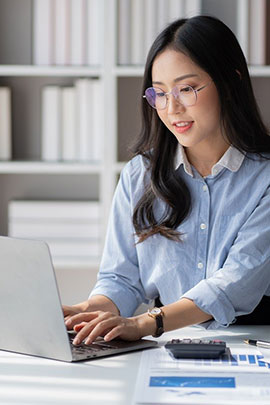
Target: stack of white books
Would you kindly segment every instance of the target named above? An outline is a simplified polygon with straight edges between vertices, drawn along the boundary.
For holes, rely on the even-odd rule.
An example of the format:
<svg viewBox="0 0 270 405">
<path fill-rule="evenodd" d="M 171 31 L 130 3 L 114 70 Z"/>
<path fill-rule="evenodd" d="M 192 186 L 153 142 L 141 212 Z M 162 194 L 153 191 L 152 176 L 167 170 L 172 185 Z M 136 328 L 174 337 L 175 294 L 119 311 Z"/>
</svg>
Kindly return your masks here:
<svg viewBox="0 0 270 405">
<path fill-rule="evenodd" d="M 269 23 L 270 9 L 268 0 L 249 0 L 249 51 L 248 60 L 250 64 L 255 65 L 264 65 L 270 63 L 269 52 Z"/>
<path fill-rule="evenodd" d="M 35 200 L 13 200 L 9 202 L 8 211 L 8 235 L 12 237 L 43 240 L 48 243 L 51 253 L 53 262 L 56 266 L 58 264 L 90 263 L 99 261 L 101 253 L 101 214 L 100 203 L 97 201 L 65 201 L 55 200 L 51 201 Z"/>
<path fill-rule="evenodd" d="M 104 0 L 33 0 L 33 63 L 37 65 L 100 65 L 102 62 L 102 38 L 104 7 Z"/>
<path fill-rule="evenodd" d="M 12 142 L 11 137 L 12 139 L 11 126 L 11 92 L 10 88 L 6 87 L 0 87 L 0 160 L 10 160 L 12 153 L 11 146 L 12 148 Z"/>
<path fill-rule="evenodd" d="M 167 24 L 177 19 L 185 17 L 191 17 L 200 13 L 201 9 L 201 0 L 118 0 L 118 64 L 123 65 L 144 65 L 147 54 L 153 41 L 159 32 L 163 30 Z"/>
<path fill-rule="evenodd" d="M 103 89 L 102 82 L 98 80 L 83 78 L 75 81 L 74 86 L 62 88 L 56 85 L 46 86 L 42 89 L 42 102 L 41 147 L 41 159 L 47 161 L 91 161 L 100 162 L 102 155 L 102 141 L 103 131 L 101 115 L 101 100 Z"/>
</svg>

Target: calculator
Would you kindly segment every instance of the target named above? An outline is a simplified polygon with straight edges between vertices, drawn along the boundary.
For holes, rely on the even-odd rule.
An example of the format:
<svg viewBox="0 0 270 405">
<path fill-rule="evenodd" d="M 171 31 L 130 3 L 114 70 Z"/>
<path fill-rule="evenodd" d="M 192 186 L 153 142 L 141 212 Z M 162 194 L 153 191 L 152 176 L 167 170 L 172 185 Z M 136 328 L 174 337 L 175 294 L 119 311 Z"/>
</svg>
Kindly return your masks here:
<svg viewBox="0 0 270 405">
<path fill-rule="evenodd" d="M 219 340 L 212 340 L 190 339 L 173 339 L 165 344 L 165 347 L 174 358 L 191 358 L 210 359 L 217 358 L 225 354 L 226 350 L 226 342 Z"/>
</svg>

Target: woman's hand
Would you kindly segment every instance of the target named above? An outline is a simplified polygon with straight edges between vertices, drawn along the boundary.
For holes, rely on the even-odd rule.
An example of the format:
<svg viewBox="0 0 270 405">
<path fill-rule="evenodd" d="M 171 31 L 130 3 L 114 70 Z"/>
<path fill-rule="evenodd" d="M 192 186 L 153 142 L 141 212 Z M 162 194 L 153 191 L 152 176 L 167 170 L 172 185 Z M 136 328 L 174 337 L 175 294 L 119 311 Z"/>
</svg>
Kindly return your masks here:
<svg viewBox="0 0 270 405">
<path fill-rule="evenodd" d="M 67 318 L 66 321 L 66 325 L 68 329 L 73 328 L 77 333 L 77 334 L 73 342 L 76 345 L 80 344 L 84 339 L 86 344 L 91 344 L 98 336 L 103 336 L 106 341 L 116 338 L 120 338 L 124 340 L 133 341 L 140 339 L 144 335 L 141 320 L 141 316 L 138 316 L 129 318 L 125 318 L 110 312 L 98 311 L 93 312 L 87 312 L 76 314 Z"/>
<path fill-rule="evenodd" d="M 144 336 L 150 335 L 154 335 L 156 331 L 156 321 L 146 313 L 137 316 L 126 318 L 120 316 L 118 309 L 113 302 L 105 297 L 101 296 L 94 301 L 89 299 L 86 307 L 81 304 L 69 307 L 64 307 L 65 322 L 68 329 L 74 329 L 77 333 L 76 337 L 73 342 L 75 344 L 80 344 L 84 339 L 86 344 L 90 344 L 100 336 L 103 336 L 106 341 L 116 338 L 131 341 L 137 340 Z M 163 319 L 165 332 L 195 324 L 199 324 L 212 319 L 212 315 L 203 311 L 190 299 L 183 298 L 178 301 L 163 307 Z M 103 307 L 100 311 L 101 299 Z"/>
<path fill-rule="evenodd" d="M 112 313 L 119 314 L 119 311 L 116 305 L 108 298 L 102 295 L 97 295 L 92 297 L 87 300 L 77 304 L 70 306 L 63 305 L 62 308 L 65 320 L 66 321 L 75 315 L 81 313 L 98 311 L 99 310 L 106 312 L 110 312 Z M 68 329 L 72 329 L 75 323 L 67 324 Z"/>
<path fill-rule="evenodd" d="M 71 317 L 83 311 L 81 310 L 75 306 L 69 306 L 63 305 L 62 308 L 65 320 L 66 321 Z"/>
</svg>

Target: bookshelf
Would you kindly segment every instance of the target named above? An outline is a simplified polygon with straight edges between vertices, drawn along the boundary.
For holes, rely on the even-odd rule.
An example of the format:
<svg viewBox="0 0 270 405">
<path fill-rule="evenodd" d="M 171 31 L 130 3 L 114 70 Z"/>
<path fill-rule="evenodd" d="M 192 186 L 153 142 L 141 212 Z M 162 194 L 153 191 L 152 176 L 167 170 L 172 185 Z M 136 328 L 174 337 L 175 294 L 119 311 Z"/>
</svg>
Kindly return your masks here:
<svg viewBox="0 0 270 405">
<path fill-rule="evenodd" d="M 130 155 L 128 148 L 140 127 L 139 106 L 141 85 L 143 73 L 143 65 L 119 64 L 119 25 L 118 16 L 120 0 L 98 0 L 101 18 L 100 25 L 103 31 L 99 33 L 99 42 L 102 52 L 100 65 L 90 66 L 85 65 L 67 66 L 55 65 L 47 66 L 33 65 L 32 34 L 33 4 L 34 0 L 0 0 L 0 86 L 9 86 L 12 91 L 12 133 L 13 155 L 11 161 L 0 161 L 0 180 L 1 194 L 0 233 L 5 236 L 8 230 L 7 209 L 9 201 L 15 199 L 69 199 L 96 200 L 100 202 L 102 213 L 102 234 L 104 238 L 111 201 L 119 174 Z M 41 161 L 40 156 L 41 88 L 46 85 L 71 86 L 79 78 L 98 79 L 102 84 L 101 112 L 102 122 L 100 135 L 103 140 L 102 157 L 99 162 L 58 161 L 52 162 Z M 194 0 L 188 1 L 193 7 L 201 10 L 201 13 L 214 15 L 222 19 L 237 35 L 247 58 L 249 50 L 249 27 L 250 23 L 249 0 Z M 85 298 L 85 279 L 89 285 L 88 292 L 94 283 L 99 263 L 99 259 L 82 264 L 72 260 L 61 263 L 56 270 L 60 281 L 60 288 L 65 302 L 72 303 L 79 299 L 78 294 L 72 294 L 73 277 L 80 278 L 76 282 L 81 294 L 81 299 Z M 270 66 L 252 65 L 250 69 L 255 92 L 264 117 L 268 125 L 267 99 L 270 89 Z M 162 0 L 154 0 L 155 4 L 162 3 Z M 188 13 L 189 17 L 193 9 L 189 9 Z"/>
</svg>

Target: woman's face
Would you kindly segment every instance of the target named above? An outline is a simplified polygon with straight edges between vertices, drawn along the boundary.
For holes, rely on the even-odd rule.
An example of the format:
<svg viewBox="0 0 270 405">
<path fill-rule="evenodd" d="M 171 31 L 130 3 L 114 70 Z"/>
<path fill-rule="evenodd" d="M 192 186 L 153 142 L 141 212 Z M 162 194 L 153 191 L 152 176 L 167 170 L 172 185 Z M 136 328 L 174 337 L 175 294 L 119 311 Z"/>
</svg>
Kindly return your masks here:
<svg viewBox="0 0 270 405">
<path fill-rule="evenodd" d="M 216 87 L 210 76 L 183 53 L 169 49 L 167 49 L 158 55 L 154 61 L 152 69 L 152 86 L 160 89 L 164 92 L 171 92 L 176 85 L 183 84 L 192 86 L 194 89 L 198 89 L 205 85 L 208 85 L 198 92 L 196 104 L 192 106 L 185 106 L 175 99 L 173 95 L 169 94 L 166 108 L 161 110 L 157 109 L 157 114 L 166 126 L 175 136 L 181 145 L 194 151 L 198 148 L 206 148 L 213 147 L 213 142 L 223 141 L 220 123 L 220 103 Z"/>
</svg>

